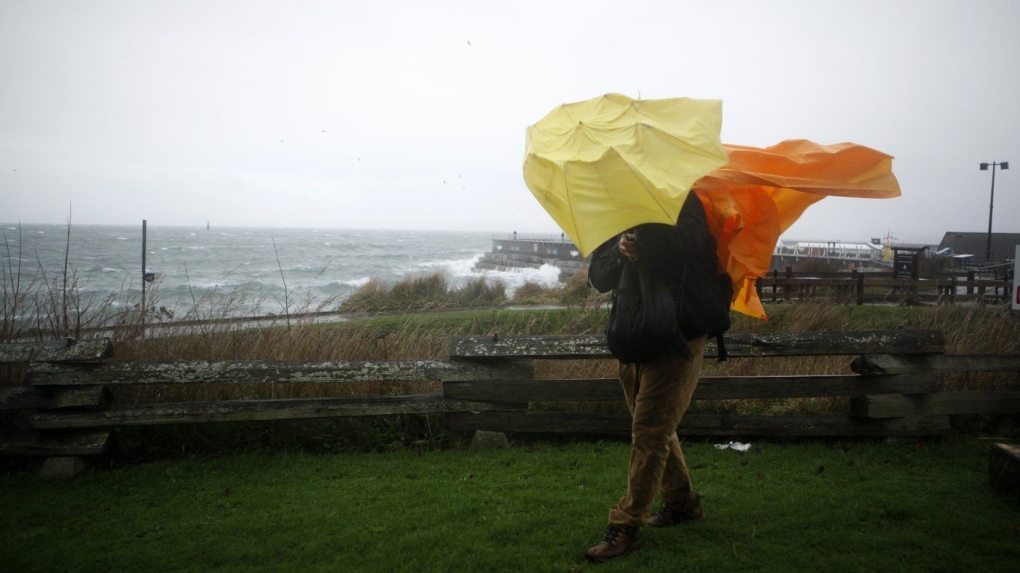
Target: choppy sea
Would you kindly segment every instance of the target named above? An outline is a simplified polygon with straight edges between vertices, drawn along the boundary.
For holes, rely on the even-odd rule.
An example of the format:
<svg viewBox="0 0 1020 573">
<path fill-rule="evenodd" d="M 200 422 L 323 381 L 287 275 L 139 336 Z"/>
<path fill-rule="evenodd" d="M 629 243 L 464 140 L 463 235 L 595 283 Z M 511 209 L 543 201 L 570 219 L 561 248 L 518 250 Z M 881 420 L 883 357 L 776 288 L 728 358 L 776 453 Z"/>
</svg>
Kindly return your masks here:
<svg viewBox="0 0 1020 573">
<path fill-rule="evenodd" d="M 145 283 L 148 304 L 154 301 L 178 318 L 202 317 L 201 308 L 226 307 L 233 316 L 280 314 L 288 300 L 294 310 L 333 310 L 337 302 L 374 278 L 392 284 L 410 276 L 443 272 L 453 288 L 478 275 L 503 281 L 511 292 L 526 281 L 555 284 L 559 271 L 552 266 L 517 272 L 473 271 L 474 264 L 491 246 L 494 234 L 474 232 L 265 228 L 229 228 L 161 227 L 148 224 L 145 236 L 145 267 L 155 280 Z M 83 296 L 97 298 L 114 297 L 114 306 L 138 304 L 142 292 L 143 227 L 71 225 L 69 241 L 67 225 L 0 225 L 3 234 L 0 255 L 6 284 L 11 285 L 11 275 L 20 269 L 22 282 L 63 280 L 66 256 L 68 274 Z"/>
</svg>

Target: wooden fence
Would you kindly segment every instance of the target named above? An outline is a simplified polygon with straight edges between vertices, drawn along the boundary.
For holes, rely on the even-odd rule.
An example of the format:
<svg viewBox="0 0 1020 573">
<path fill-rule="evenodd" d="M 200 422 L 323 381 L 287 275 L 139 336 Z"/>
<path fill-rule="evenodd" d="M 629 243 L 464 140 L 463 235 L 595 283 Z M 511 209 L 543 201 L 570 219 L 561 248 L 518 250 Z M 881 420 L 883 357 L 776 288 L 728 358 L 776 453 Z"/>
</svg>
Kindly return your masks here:
<svg viewBox="0 0 1020 573">
<path fill-rule="evenodd" d="M 978 276 L 973 272 L 963 273 L 940 273 L 918 278 L 895 278 L 891 272 L 803 272 L 795 273 L 788 269 L 784 272 L 774 271 L 756 282 L 759 297 L 766 302 L 791 302 L 813 300 L 827 300 L 857 305 L 887 303 L 906 304 L 949 304 L 964 303 L 993 304 L 1009 303 L 1012 287 L 1012 277 L 1007 274 L 995 278 Z"/>
<path fill-rule="evenodd" d="M 602 335 L 498 338 L 454 337 L 449 360 L 325 361 L 202 361 L 155 363 L 111 363 L 112 344 L 106 339 L 44 343 L 0 345 L 0 366 L 24 370 L 23 385 L 0 387 L 0 410 L 21 410 L 16 427 L 0 431 L 0 454 L 45 456 L 44 471 L 67 478 L 83 468 L 81 457 L 106 452 L 112 429 L 130 426 L 441 413 L 451 430 L 622 435 L 630 434 L 630 416 L 601 414 L 570 407 L 555 408 L 557 402 L 623 401 L 616 379 L 535 379 L 536 360 L 611 358 Z M 847 413 L 788 416 L 687 414 L 679 428 L 686 435 L 737 436 L 919 436 L 947 434 L 950 414 L 1020 412 L 1020 391 L 939 392 L 938 379 L 940 373 L 972 371 L 1020 372 L 1020 356 L 946 355 L 941 331 L 892 331 L 726 334 L 727 351 L 733 361 L 766 357 L 847 356 L 850 373 L 839 375 L 756 376 L 702 377 L 694 400 L 771 399 L 810 397 L 850 397 Z M 358 383 L 441 381 L 442 392 L 408 395 L 117 404 L 110 389 L 122 385 Z M 710 342 L 705 357 L 715 358 L 717 348 Z"/>
</svg>

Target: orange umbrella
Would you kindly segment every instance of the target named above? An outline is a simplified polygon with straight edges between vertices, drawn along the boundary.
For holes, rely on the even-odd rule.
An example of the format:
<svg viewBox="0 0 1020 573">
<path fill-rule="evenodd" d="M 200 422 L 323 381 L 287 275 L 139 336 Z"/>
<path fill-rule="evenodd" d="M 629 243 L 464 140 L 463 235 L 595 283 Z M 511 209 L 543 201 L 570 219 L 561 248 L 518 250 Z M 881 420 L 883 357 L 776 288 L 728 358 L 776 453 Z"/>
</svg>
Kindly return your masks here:
<svg viewBox="0 0 1020 573">
<path fill-rule="evenodd" d="M 891 169 L 892 157 L 870 148 L 852 143 L 822 145 L 804 140 L 790 140 L 762 149 L 744 146 L 724 145 L 731 162 L 694 182 L 694 189 L 706 210 L 711 232 L 717 239 L 720 264 L 734 282 L 733 310 L 763 319 L 767 316 L 755 290 L 755 280 L 766 275 L 778 237 L 797 220 L 807 207 L 827 196 L 874 198 L 892 198 L 900 195 L 899 185 Z"/>
</svg>

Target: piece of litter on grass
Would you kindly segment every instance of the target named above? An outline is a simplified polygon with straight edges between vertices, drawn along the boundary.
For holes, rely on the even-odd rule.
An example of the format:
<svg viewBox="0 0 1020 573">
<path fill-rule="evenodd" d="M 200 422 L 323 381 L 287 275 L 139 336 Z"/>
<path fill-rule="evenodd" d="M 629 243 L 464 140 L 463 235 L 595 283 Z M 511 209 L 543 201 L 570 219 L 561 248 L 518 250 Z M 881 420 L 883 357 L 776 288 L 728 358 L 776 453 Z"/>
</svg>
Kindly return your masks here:
<svg viewBox="0 0 1020 573">
<path fill-rule="evenodd" d="M 743 443 L 730 441 L 726 444 L 715 444 L 715 448 L 720 450 L 729 449 L 733 449 L 740 452 L 745 452 L 749 450 L 752 444 L 748 443 Z"/>
</svg>

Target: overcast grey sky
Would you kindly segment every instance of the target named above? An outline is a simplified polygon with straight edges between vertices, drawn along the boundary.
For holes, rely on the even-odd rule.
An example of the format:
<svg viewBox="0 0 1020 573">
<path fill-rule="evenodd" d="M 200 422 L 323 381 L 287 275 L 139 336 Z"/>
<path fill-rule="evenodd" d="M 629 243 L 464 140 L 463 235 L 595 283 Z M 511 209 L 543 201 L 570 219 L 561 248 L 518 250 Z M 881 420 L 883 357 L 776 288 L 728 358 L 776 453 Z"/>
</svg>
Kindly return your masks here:
<svg viewBox="0 0 1020 573">
<path fill-rule="evenodd" d="M 428 229 L 557 232 L 521 178 L 525 130 L 557 105 L 616 91 L 636 98 L 697 97 L 723 100 L 723 142 L 762 147 L 796 137 L 827 143 L 851 141 L 892 154 L 903 197 L 890 200 L 828 198 L 808 210 L 785 238 L 863 240 L 888 233 L 906 242 L 937 242 L 945 231 L 987 231 L 991 173 L 979 171 L 979 162 L 1013 161 L 1013 169 L 996 173 L 994 231 L 1020 232 L 1020 2 L 1014 0 L 872 0 L 530 1 L 94 1 L 0 0 L 0 222 L 64 223 L 71 203 L 76 224 L 118 224 L 248 226 Z"/>
</svg>

